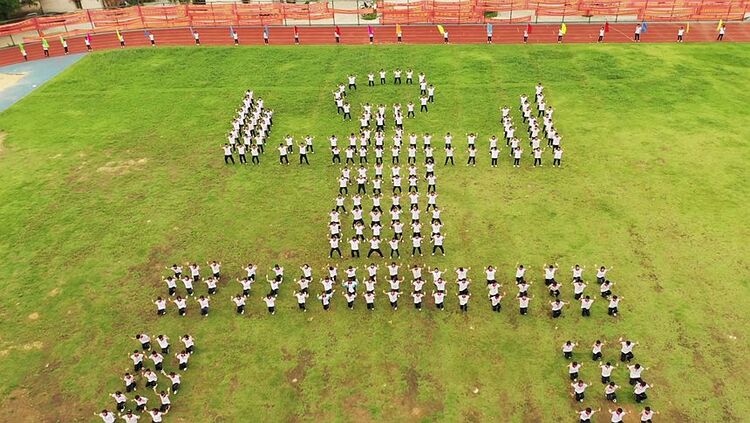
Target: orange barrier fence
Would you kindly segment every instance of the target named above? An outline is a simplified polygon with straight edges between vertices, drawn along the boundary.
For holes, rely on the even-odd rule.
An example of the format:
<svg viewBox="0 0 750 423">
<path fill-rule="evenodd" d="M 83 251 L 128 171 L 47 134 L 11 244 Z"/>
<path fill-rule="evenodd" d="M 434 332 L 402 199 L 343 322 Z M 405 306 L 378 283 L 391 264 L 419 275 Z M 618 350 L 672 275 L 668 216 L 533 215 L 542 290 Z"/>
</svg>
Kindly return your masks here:
<svg viewBox="0 0 750 423">
<path fill-rule="evenodd" d="M 137 6 L 118 9 L 86 10 L 57 16 L 39 17 L 0 26 L 0 36 L 16 36 L 20 42 L 23 33 L 36 33 L 30 40 L 53 34 L 75 34 L 84 31 L 93 33 L 116 29 L 139 29 L 181 27 L 280 25 L 295 25 L 302 21 L 312 25 L 314 21 L 331 19 L 335 22 L 336 14 L 349 16 L 377 13 L 378 20 L 360 22 L 366 24 L 450 23 L 454 24 L 496 22 L 501 23 L 538 22 L 540 17 L 546 22 L 576 17 L 600 18 L 614 21 L 623 16 L 627 20 L 674 21 L 743 20 L 750 11 L 750 0 L 445 0 L 403 0 L 399 2 L 378 0 L 375 8 L 336 9 L 332 0 L 330 4 L 326 1 L 307 4 L 265 3 L 248 4 L 240 3 L 223 4 L 215 3 L 204 4 Z"/>
</svg>

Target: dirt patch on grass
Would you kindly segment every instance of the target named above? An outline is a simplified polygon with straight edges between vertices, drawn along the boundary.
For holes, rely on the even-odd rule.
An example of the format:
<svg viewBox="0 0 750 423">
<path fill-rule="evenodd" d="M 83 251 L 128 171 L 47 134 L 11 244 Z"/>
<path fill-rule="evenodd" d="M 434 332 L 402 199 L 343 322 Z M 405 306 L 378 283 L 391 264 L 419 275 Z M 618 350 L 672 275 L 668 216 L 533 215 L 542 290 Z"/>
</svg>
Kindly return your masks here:
<svg viewBox="0 0 750 423">
<path fill-rule="evenodd" d="M 136 160 L 129 160 L 118 162 L 109 162 L 103 166 L 97 168 L 97 172 L 115 175 L 123 175 L 133 170 L 138 170 L 144 166 L 148 162 L 148 158 L 143 158 Z"/>
<path fill-rule="evenodd" d="M 33 320 L 37 320 L 40 316 L 38 312 L 34 312 L 30 314 L 29 313 L 28 319 Z"/>
<path fill-rule="evenodd" d="M 0 131 L 0 156 L 1 158 L 4 152 L 4 142 L 7 135 L 5 132 Z"/>
<path fill-rule="evenodd" d="M 295 391 L 299 394 L 301 393 L 301 384 L 305 378 L 307 369 L 313 365 L 314 355 L 310 350 L 300 350 L 296 357 L 297 365 L 293 368 L 286 372 L 287 381 L 294 387 Z"/>
<path fill-rule="evenodd" d="M 27 389 L 19 388 L 11 392 L 5 400 L 0 403 L 0 409 L 4 410 L 4 417 L 7 421 L 30 422 L 39 422 L 46 421 L 47 416 L 41 412 L 40 404 L 34 400 Z"/>
<path fill-rule="evenodd" d="M 403 412 L 407 420 L 419 420 L 428 419 L 428 420 L 443 409 L 443 404 L 438 401 L 419 401 L 419 387 L 420 375 L 412 365 L 406 369 L 403 377 L 406 384 L 406 390 L 400 402 Z"/>
<path fill-rule="evenodd" d="M 369 423 L 374 421 L 366 407 L 362 404 L 366 404 L 366 398 L 361 394 L 356 394 L 349 397 L 343 402 L 343 408 L 347 417 L 348 421 L 359 423 Z"/>
<path fill-rule="evenodd" d="M 643 251 L 642 247 L 645 243 L 641 235 L 636 230 L 634 226 L 630 225 L 628 228 L 628 233 L 633 245 L 632 249 L 633 253 L 637 258 L 643 272 L 639 276 L 640 278 L 649 280 L 653 282 L 653 286 L 656 292 L 658 293 L 663 291 L 663 287 L 660 283 L 660 281 L 652 261 L 650 257 Z"/>
</svg>

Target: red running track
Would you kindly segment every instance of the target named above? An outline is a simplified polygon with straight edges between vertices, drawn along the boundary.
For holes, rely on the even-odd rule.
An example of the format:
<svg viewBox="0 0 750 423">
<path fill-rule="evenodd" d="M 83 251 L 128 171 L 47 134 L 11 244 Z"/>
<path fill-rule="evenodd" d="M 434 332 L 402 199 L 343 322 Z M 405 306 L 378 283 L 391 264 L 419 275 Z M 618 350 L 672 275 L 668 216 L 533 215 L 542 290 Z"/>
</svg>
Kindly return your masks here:
<svg viewBox="0 0 750 423">
<path fill-rule="evenodd" d="M 401 25 L 404 44 L 441 44 L 444 40 L 435 25 Z M 444 25 L 452 44 L 486 43 L 486 27 L 482 25 Z M 334 26 L 298 27 L 300 45 L 335 45 Z M 194 40 L 189 28 L 151 29 L 158 46 L 193 45 Z M 675 42 L 680 23 L 650 23 L 646 33 L 642 34 L 641 41 L 645 43 Z M 595 43 L 601 24 L 567 24 L 567 32 L 562 43 Z M 521 44 L 526 25 L 497 25 L 493 26 L 493 42 L 497 44 Z M 231 45 L 233 41 L 228 27 L 197 27 L 202 45 Z M 717 34 L 716 23 L 690 24 L 690 31 L 685 36 L 685 42 L 716 42 Z M 535 24 L 528 40 L 530 44 L 556 44 L 559 24 Z M 627 24 L 610 24 L 610 30 L 605 37 L 605 43 L 620 43 L 633 42 L 635 23 Z M 341 26 L 341 44 L 367 44 L 369 40 L 367 26 Z M 730 22 L 727 26 L 724 42 L 750 42 L 750 25 Z M 288 45 L 294 42 L 294 28 L 289 26 L 269 28 L 269 44 L 274 45 Z M 234 28 L 238 32 L 240 45 L 263 45 L 263 27 L 258 27 Z M 119 45 L 116 33 L 91 34 L 93 50 L 118 49 Z M 374 26 L 375 44 L 392 44 L 397 42 L 394 25 Z M 148 46 L 149 42 L 142 30 L 122 31 L 127 48 Z M 22 62 L 23 58 L 17 46 L 0 49 L 0 66 Z M 71 53 L 85 52 L 84 36 L 80 35 L 66 39 Z M 25 44 L 29 60 L 44 59 L 40 42 Z M 64 54 L 61 42 L 50 36 L 50 56 L 59 56 Z"/>
</svg>

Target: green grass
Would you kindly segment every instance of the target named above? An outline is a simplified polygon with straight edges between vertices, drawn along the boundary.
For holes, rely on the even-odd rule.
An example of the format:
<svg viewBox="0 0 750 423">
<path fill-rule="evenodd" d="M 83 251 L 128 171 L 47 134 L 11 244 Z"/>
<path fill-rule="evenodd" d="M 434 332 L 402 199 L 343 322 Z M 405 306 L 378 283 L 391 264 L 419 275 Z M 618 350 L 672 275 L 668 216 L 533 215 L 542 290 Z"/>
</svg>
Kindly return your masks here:
<svg viewBox="0 0 750 423">
<path fill-rule="evenodd" d="M 0 116 L 0 129 L 7 134 L 0 158 L 0 267 L 4 295 L 0 298 L 0 410 L 17 421 L 71 421 L 113 404 L 106 394 L 119 388 L 137 332 L 195 335 L 198 349 L 167 421 L 572 421 L 579 406 L 571 400 L 560 344 L 571 338 L 582 344 L 575 356 L 586 363 L 581 376 L 594 384 L 584 405 L 608 408 L 599 398 L 598 371 L 588 357 L 589 345 L 597 338 L 614 342 L 622 335 L 641 342 L 636 360 L 652 368 L 644 376 L 655 385 L 648 404 L 662 412 L 661 421 L 742 421 L 750 409 L 744 389 L 750 378 L 743 366 L 748 348 L 748 178 L 748 117 L 750 57 L 744 44 L 721 45 L 360 47 L 145 49 L 92 54 Z M 499 169 L 489 169 L 489 157 L 481 154 L 477 168 L 465 168 L 463 151 L 455 168 L 437 167 L 449 256 L 423 262 L 443 267 L 470 266 L 477 282 L 468 316 L 460 315 L 453 299 L 445 313 L 389 310 L 381 294 L 377 312 L 347 311 L 341 297 L 325 315 L 313 301 L 306 316 L 297 312 L 290 285 L 283 286 L 277 316 L 268 317 L 255 288 L 246 317 L 236 317 L 228 299 L 240 286 L 222 287 L 208 319 L 192 316 L 156 318 L 151 300 L 165 291 L 161 281 L 165 266 L 178 261 L 220 259 L 233 279 L 249 259 L 267 268 L 279 261 L 292 277 L 304 261 L 319 269 L 326 264 L 326 212 L 333 205 L 338 169 L 330 166 L 326 138 L 332 133 L 347 135 L 357 123 L 340 123 L 331 107 L 330 92 L 351 71 L 360 74 L 360 88 L 351 101 L 404 102 L 418 94 L 414 87 L 365 87 L 366 71 L 399 67 L 424 71 L 437 88 L 437 102 L 429 114 L 407 122 L 407 131 L 457 134 L 455 144 L 464 146 L 463 132 L 478 131 L 482 142 L 498 131 L 499 107 L 506 102 L 516 107 L 518 95 L 543 80 L 565 143 L 564 169 L 512 168 L 505 154 Z M 511 279 L 517 260 L 534 267 L 533 278 L 540 283 L 542 263 L 586 264 L 591 278 L 594 263 L 612 264 L 617 293 L 625 297 L 620 319 L 608 319 L 603 301 L 594 304 L 594 317 L 583 321 L 573 309 L 555 323 L 547 316 L 543 286 L 533 286 L 532 315 L 522 319 L 510 297 L 502 313 L 494 316 L 483 299 L 481 266 L 496 264 L 508 292 L 515 292 Z M 272 145 L 286 133 L 318 136 L 311 167 L 280 167 L 270 152 L 259 167 L 224 166 L 219 147 L 245 88 L 253 88 L 276 112 Z M 623 407 L 637 412 L 627 389 L 621 395 Z M 614 380 L 628 388 L 625 370 L 618 369 Z M 609 347 L 604 358 L 616 361 L 616 347 Z"/>
</svg>

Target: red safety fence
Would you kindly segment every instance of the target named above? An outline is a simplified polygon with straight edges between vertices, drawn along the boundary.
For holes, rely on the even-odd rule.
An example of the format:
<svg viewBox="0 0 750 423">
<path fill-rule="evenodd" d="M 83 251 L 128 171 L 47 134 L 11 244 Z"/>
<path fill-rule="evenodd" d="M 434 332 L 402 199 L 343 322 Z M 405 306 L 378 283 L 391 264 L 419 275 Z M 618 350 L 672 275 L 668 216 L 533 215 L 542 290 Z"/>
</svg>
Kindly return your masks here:
<svg viewBox="0 0 750 423">
<path fill-rule="evenodd" d="M 39 17 L 0 26 L 0 36 L 10 36 L 12 42 L 23 40 L 33 41 L 45 36 L 79 34 L 83 32 L 95 33 L 117 29 L 153 29 L 179 27 L 246 26 L 269 25 L 298 25 L 331 20 L 336 24 L 336 15 L 349 16 L 377 13 L 377 20 L 360 21 L 357 16 L 357 24 L 400 24 L 423 23 L 455 24 L 541 22 L 563 21 L 567 19 L 582 18 L 616 21 L 621 18 L 627 21 L 641 20 L 654 21 L 730 21 L 743 20 L 750 11 L 750 0 L 474 0 L 407 0 L 395 1 L 377 0 L 376 8 L 336 9 L 332 0 L 330 4 L 326 1 L 305 4 L 269 3 L 226 3 L 141 6 L 103 10 L 88 10 L 51 17 Z"/>
</svg>

